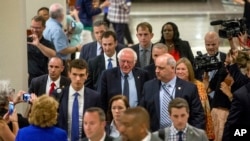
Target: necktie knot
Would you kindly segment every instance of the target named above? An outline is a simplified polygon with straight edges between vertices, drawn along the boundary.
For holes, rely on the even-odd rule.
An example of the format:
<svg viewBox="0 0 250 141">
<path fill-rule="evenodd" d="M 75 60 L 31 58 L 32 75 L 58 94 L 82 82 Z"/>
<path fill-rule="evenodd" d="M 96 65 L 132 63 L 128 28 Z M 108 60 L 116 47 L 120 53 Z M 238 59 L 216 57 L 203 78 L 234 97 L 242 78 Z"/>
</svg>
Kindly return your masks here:
<svg viewBox="0 0 250 141">
<path fill-rule="evenodd" d="M 125 74 L 124 77 L 126 80 L 128 78 L 128 74 Z"/>
<path fill-rule="evenodd" d="M 112 58 L 109 58 L 108 61 L 108 67 L 106 68 L 111 69 L 113 68 L 112 62 Z"/>
<path fill-rule="evenodd" d="M 76 92 L 74 95 L 75 98 L 78 98 L 79 94 L 79 93 Z"/>
<path fill-rule="evenodd" d="M 50 97 L 55 89 L 55 85 L 56 86 L 54 82 L 53 81 L 50 85 L 49 93 Z"/>
<path fill-rule="evenodd" d="M 179 135 L 179 140 L 177 141 L 183 141 L 182 138 L 183 131 L 180 131 L 176 134 Z"/>
<path fill-rule="evenodd" d="M 51 87 L 54 87 L 55 85 L 55 83 L 53 81 L 51 84 Z"/>
</svg>

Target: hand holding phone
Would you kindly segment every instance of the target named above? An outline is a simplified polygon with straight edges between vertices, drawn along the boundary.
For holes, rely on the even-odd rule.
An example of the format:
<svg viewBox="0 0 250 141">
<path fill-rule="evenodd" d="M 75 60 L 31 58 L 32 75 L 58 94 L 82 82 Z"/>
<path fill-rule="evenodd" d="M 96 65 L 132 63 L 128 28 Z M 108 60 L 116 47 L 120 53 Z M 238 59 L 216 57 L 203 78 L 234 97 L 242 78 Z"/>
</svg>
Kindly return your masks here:
<svg viewBox="0 0 250 141">
<path fill-rule="evenodd" d="M 23 96 L 23 101 L 28 102 L 29 102 L 30 98 L 31 98 L 31 94 L 27 93 L 24 93 Z"/>
<path fill-rule="evenodd" d="M 14 103 L 13 102 L 9 102 L 9 106 L 8 109 L 10 116 L 14 111 Z"/>
</svg>

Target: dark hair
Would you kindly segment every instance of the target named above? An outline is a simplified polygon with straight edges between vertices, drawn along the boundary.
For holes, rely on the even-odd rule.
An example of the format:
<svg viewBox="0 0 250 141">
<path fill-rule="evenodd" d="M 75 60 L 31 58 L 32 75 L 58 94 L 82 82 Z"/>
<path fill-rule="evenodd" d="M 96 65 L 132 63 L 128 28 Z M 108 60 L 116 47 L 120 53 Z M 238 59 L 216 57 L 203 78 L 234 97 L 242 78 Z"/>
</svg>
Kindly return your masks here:
<svg viewBox="0 0 250 141">
<path fill-rule="evenodd" d="M 140 27 L 145 30 L 146 29 L 148 29 L 151 34 L 153 30 L 152 31 L 152 27 L 150 23 L 146 22 L 141 22 L 143 23 L 139 23 L 136 28 L 137 32 L 139 28 Z"/>
<path fill-rule="evenodd" d="M 92 113 L 97 112 L 99 116 L 101 122 L 102 121 L 106 121 L 105 114 L 103 110 L 101 108 L 97 107 L 91 107 L 87 109 L 86 109 L 85 113 L 88 112 L 88 113 Z"/>
<path fill-rule="evenodd" d="M 168 108 L 169 115 L 171 115 L 171 109 L 174 108 L 180 109 L 181 108 L 186 108 L 187 113 L 189 113 L 190 109 L 189 111 L 189 106 L 187 101 L 185 99 L 181 98 L 176 98 L 171 101 L 170 102 Z"/>
<path fill-rule="evenodd" d="M 146 125 L 149 130 L 150 119 L 149 115 L 146 109 L 140 106 L 136 106 L 138 107 L 130 108 L 129 107 L 126 111 L 125 110 L 123 114 L 126 115 L 130 115 L 134 116 L 134 120 L 133 123 L 136 124 L 146 124 Z"/>
<path fill-rule="evenodd" d="M 46 23 L 45 19 L 41 16 L 35 15 L 37 16 L 35 16 L 31 19 L 37 22 L 41 22 L 43 27 L 45 27 L 45 23 Z"/>
<path fill-rule="evenodd" d="M 38 9 L 37 14 L 41 11 L 45 10 L 46 11 L 49 13 L 49 8 L 45 7 L 42 7 Z"/>
<path fill-rule="evenodd" d="M 163 33 L 164 27 L 167 25 L 171 25 L 173 29 L 173 41 L 175 42 L 179 40 L 180 40 L 180 36 L 179 38 L 180 34 L 178 28 L 176 24 L 172 22 L 169 22 L 165 23 L 162 27 L 161 32 L 161 36 L 162 34 L 160 41 L 158 42 L 166 44 L 165 43 L 165 41 Z"/>
<path fill-rule="evenodd" d="M 116 33 L 112 31 L 108 30 L 109 31 L 104 32 L 101 37 L 101 39 L 110 37 L 111 35 L 113 37 L 114 41 L 117 41 Z"/>
<path fill-rule="evenodd" d="M 104 25 L 105 28 L 108 29 L 108 26 L 106 22 L 101 20 L 97 20 L 99 21 L 95 21 L 93 24 L 93 27 L 98 27 L 102 25 Z"/>
<path fill-rule="evenodd" d="M 86 69 L 87 74 L 88 72 L 88 66 L 87 62 L 83 59 L 76 59 L 72 60 L 69 64 L 69 72 L 70 72 L 72 68 L 82 69 Z"/>
<path fill-rule="evenodd" d="M 109 100 L 107 115 L 107 119 L 108 123 L 111 123 L 112 119 L 113 121 L 113 116 L 111 110 L 112 112 L 112 105 L 114 101 L 121 100 L 123 101 L 126 108 L 129 108 L 130 107 L 129 104 L 127 97 L 123 95 L 119 94 L 114 96 Z"/>
<path fill-rule="evenodd" d="M 250 59 L 249 54 L 246 52 L 242 51 L 238 51 L 238 56 L 237 56 L 235 61 L 237 65 L 241 68 L 246 68 L 247 64 L 247 60 L 248 62 Z"/>
</svg>

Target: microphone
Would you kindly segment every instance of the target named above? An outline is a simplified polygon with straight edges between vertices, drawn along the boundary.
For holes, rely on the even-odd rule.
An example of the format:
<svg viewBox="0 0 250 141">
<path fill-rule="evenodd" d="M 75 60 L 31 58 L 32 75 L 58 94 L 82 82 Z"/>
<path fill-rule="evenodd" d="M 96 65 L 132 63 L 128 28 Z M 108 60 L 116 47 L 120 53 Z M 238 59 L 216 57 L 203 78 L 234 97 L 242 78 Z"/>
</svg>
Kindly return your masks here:
<svg viewBox="0 0 250 141">
<path fill-rule="evenodd" d="M 210 25 L 220 25 L 225 21 L 221 20 L 217 20 L 216 21 L 212 21 L 211 20 Z"/>
</svg>

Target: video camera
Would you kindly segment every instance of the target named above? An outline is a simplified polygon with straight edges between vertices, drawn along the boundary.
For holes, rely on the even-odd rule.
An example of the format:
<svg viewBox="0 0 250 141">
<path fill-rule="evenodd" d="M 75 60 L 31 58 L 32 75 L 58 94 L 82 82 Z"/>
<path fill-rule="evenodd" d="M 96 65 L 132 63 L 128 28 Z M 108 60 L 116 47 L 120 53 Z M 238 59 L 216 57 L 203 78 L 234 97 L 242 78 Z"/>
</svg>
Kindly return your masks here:
<svg viewBox="0 0 250 141">
<path fill-rule="evenodd" d="M 203 71 L 207 72 L 221 68 L 223 63 L 218 60 L 216 56 L 218 55 L 211 56 L 203 55 L 201 51 L 197 51 L 197 55 L 199 56 L 196 56 L 194 62 L 194 66 L 195 70 L 199 69 L 200 70 L 205 70 Z"/>
<path fill-rule="evenodd" d="M 245 20 L 243 17 L 242 19 L 238 19 L 222 20 L 218 20 L 210 22 L 210 25 L 214 26 L 215 25 L 220 25 L 224 27 L 225 28 L 219 29 L 219 36 L 222 38 L 239 37 L 237 36 L 241 33 L 244 34 L 247 29 L 246 27 Z"/>
</svg>

